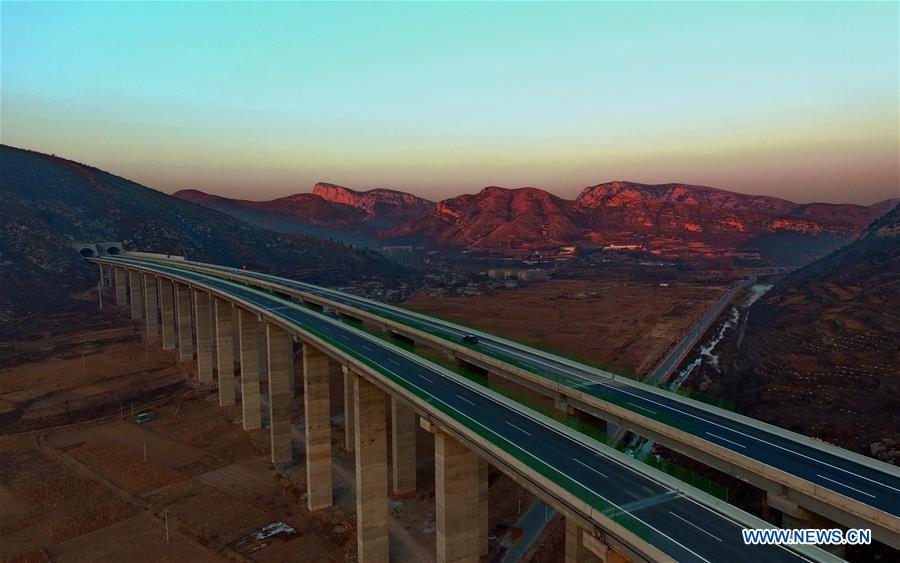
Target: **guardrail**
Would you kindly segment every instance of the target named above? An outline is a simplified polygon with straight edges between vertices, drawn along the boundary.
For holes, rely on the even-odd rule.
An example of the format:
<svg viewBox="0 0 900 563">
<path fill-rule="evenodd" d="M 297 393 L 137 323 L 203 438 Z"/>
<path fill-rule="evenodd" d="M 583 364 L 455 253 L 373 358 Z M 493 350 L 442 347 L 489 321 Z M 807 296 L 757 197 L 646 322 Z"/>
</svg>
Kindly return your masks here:
<svg viewBox="0 0 900 563">
<path fill-rule="evenodd" d="M 271 281 L 265 281 L 237 270 L 216 266 L 188 262 L 172 264 L 187 270 L 203 271 L 247 285 L 323 304 L 356 317 L 383 324 L 392 330 L 457 354 L 478 365 L 484 365 L 566 396 L 571 404 L 596 415 L 626 421 L 636 432 L 732 475 L 770 490 L 773 483 L 786 488 L 803 505 L 851 528 L 863 522 L 871 525 L 879 540 L 900 549 L 900 535 L 894 531 L 898 526 L 898 518 L 865 503 L 747 456 L 742 453 L 699 437 L 691 423 L 686 420 L 656 413 L 652 416 L 639 412 L 602 386 L 593 385 L 586 394 L 584 387 L 570 387 L 571 381 L 550 372 L 540 373 L 534 367 L 513 364 L 506 358 L 500 358 L 439 336 L 431 329 L 425 330 L 412 326 L 408 319 L 377 314 Z M 708 412 L 820 450 L 828 450 L 832 455 L 874 468 L 888 475 L 895 469 L 887 464 L 855 454 L 714 406 L 702 404 L 702 408 Z M 622 378 L 554 356 L 553 361 L 590 373 L 596 372 L 607 381 L 618 381 L 675 402 L 696 407 L 698 403 L 652 386 Z M 501 342 L 521 347 L 496 336 L 472 331 Z M 410 311 L 412 316 L 423 316 Z"/>
<path fill-rule="evenodd" d="M 494 464 L 518 474 L 512 478 L 521 483 L 524 478 L 531 486 L 531 490 L 559 505 L 565 514 L 576 514 L 579 519 L 602 528 L 607 538 L 614 539 L 630 553 L 637 553 L 647 560 L 666 561 L 672 559 L 650 543 L 656 534 L 646 524 L 593 491 L 517 446 L 510 448 L 476 421 L 454 412 L 453 408 L 375 363 L 359 351 L 317 330 L 241 297 L 188 277 L 177 269 L 158 265 L 144 266 L 130 263 L 122 264 L 120 260 L 90 259 L 96 262 L 112 263 L 117 266 L 148 271 L 197 288 L 233 302 L 302 337 L 345 364 L 372 379 L 378 385 L 398 395 L 422 416 L 430 420 L 435 419 L 440 426 L 449 429 L 454 436 L 488 456 Z M 642 475 L 690 497 L 706 506 L 710 510 L 746 527 L 765 527 L 766 523 L 709 496 L 599 443 L 577 434 L 552 419 L 526 410 L 512 401 L 480 387 L 477 392 L 488 396 L 495 401 L 555 429 L 577 441 L 588 443 L 590 448 Z M 818 549 L 804 546 L 794 546 L 792 550 L 817 560 L 835 560 L 830 555 Z M 475 384 L 439 366 L 428 366 L 433 370 L 469 388 L 478 388 Z M 276 296 L 222 279 L 212 278 L 221 283 L 255 293 L 268 299 L 279 300 Z M 330 317 L 304 309 L 304 314 L 313 315 L 330 323 L 340 323 Z M 397 347 L 396 352 L 423 364 L 422 360 Z M 369 338 L 375 338 L 358 329 L 344 326 L 344 330 L 352 330 Z M 281 300 L 280 305 L 302 306 Z M 196 272 L 189 272 L 195 276 L 211 278 Z"/>
</svg>

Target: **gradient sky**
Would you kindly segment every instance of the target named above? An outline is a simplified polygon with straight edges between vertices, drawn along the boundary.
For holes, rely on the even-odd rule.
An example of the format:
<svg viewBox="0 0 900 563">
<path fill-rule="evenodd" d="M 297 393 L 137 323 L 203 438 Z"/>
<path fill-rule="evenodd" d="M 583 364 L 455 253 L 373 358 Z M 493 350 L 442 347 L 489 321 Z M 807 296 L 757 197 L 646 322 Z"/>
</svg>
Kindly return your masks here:
<svg viewBox="0 0 900 563">
<path fill-rule="evenodd" d="M 655 183 L 681 181 L 798 200 L 868 203 L 900 195 L 898 3 L 423 3 L 23 3 L 2 1 L 0 137 L 5 144 L 54 153 L 94 165 L 164 191 L 192 187 L 232 197 L 263 199 L 311 189 L 320 180 L 361 188 L 394 187 L 438 199 L 492 185 L 541 187 L 570 198 L 584 186 L 617 179 Z"/>
</svg>

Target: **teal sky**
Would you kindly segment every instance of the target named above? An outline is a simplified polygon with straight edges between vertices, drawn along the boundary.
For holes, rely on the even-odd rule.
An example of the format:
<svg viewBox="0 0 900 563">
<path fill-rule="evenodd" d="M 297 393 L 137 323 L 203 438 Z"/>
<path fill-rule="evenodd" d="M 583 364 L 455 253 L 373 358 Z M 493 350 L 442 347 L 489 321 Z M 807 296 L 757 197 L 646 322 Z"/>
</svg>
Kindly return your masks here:
<svg viewBox="0 0 900 563">
<path fill-rule="evenodd" d="M 360 188 L 393 187 L 437 199 L 494 185 L 541 187 L 570 198 L 584 186 L 617 179 L 657 182 L 681 181 L 802 200 L 869 202 L 900 195 L 898 8 L 897 2 L 623 3 L 26 3 L 2 1 L 1 142 L 56 154 L 98 166 L 164 191 L 192 187 L 233 197 L 264 199 L 310 189 L 319 180 Z"/>
</svg>

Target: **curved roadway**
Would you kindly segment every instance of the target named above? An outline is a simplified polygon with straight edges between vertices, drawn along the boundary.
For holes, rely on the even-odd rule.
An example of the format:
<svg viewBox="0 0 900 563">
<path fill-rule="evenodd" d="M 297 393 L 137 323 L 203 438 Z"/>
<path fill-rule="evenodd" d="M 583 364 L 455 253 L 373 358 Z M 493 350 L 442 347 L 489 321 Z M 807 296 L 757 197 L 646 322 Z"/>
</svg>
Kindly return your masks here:
<svg viewBox="0 0 900 563">
<path fill-rule="evenodd" d="M 399 308 L 334 290 L 267 274 L 196 262 L 184 263 L 231 272 L 278 284 L 409 324 L 423 327 L 428 331 L 454 343 L 461 344 L 537 374 L 553 379 L 584 392 L 664 423 L 670 424 L 733 452 L 750 458 L 900 518 L 900 471 L 884 471 L 809 445 L 801 439 L 796 440 L 760 427 L 721 415 L 699 402 L 689 401 L 618 378 L 609 374 L 605 377 L 593 368 L 581 367 L 550 354 L 481 332 Z M 463 342 L 462 336 L 473 333 L 479 335 L 479 344 L 473 345 Z"/>
<path fill-rule="evenodd" d="M 748 546 L 743 544 L 741 530 L 746 526 L 653 477 L 656 472 L 648 468 L 635 468 L 623 454 L 585 439 L 548 418 L 498 397 L 448 371 L 353 327 L 271 294 L 216 277 L 157 263 L 116 258 L 97 261 L 139 268 L 249 303 L 266 315 L 330 341 L 377 369 L 380 373 L 426 401 L 446 415 L 463 422 L 498 447 L 522 460 L 576 496 L 607 515 L 626 514 L 633 518 L 647 541 L 677 561 L 809 561 L 813 559 L 788 546 Z M 822 550 L 806 549 L 806 553 L 818 559 L 830 559 Z M 753 524 L 766 525 L 748 516 Z"/>
</svg>

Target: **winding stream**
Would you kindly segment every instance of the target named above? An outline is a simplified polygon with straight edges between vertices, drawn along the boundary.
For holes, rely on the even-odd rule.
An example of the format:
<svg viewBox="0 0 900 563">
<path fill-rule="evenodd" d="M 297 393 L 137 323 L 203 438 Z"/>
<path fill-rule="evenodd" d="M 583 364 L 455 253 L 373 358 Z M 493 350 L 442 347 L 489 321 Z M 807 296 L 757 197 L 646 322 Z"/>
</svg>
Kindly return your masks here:
<svg viewBox="0 0 900 563">
<path fill-rule="evenodd" d="M 678 373 L 673 379 L 666 389 L 673 392 L 677 391 L 695 370 L 705 361 L 718 372 L 719 368 L 719 358 L 714 351 L 729 329 L 737 325 L 741 315 L 741 307 L 748 311 L 751 306 L 774 286 L 769 284 L 754 284 L 750 289 L 751 294 L 739 304 L 731 307 L 730 315 L 715 334 L 707 343 L 701 344 L 699 354 Z M 633 435 L 629 449 L 625 451 L 634 458 L 643 459 L 651 452 L 653 441 L 644 439 L 637 435 Z"/>
</svg>

